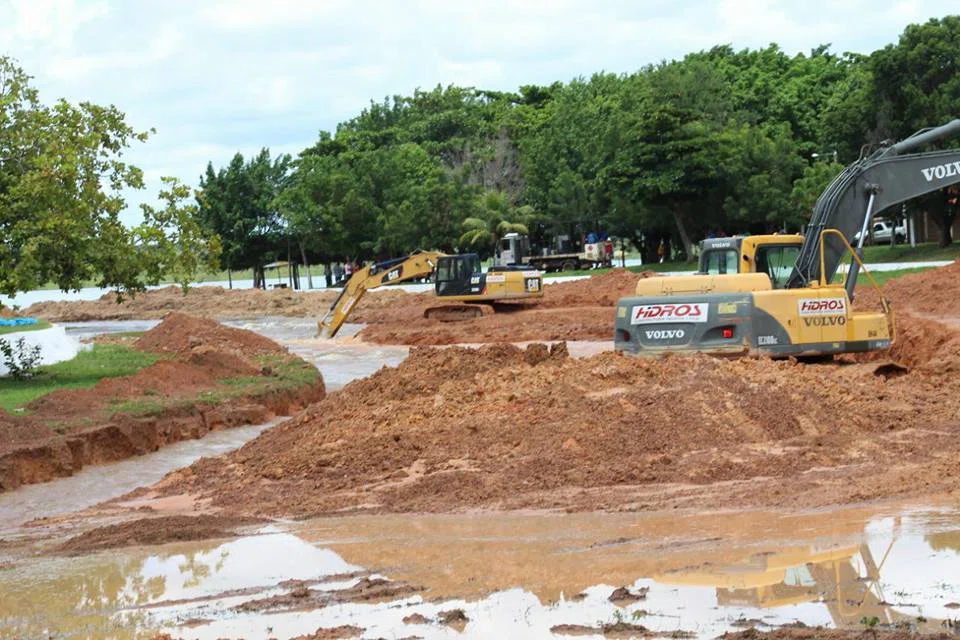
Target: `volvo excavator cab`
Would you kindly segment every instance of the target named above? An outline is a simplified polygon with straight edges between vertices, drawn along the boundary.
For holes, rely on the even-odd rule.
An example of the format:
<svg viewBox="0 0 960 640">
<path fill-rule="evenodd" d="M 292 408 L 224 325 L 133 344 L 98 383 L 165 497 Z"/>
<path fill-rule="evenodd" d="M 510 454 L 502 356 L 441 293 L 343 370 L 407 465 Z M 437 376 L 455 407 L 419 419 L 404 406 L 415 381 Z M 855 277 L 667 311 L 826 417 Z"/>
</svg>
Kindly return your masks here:
<svg viewBox="0 0 960 640">
<path fill-rule="evenodd" d="M 779 289 L 784 287 L 791 273 L 800 251 L 803 241 L 803 235 L 758 235 L 708 239 L 701 242 L 698 275 L 719 275 L 741 273 L 766 273 L 770 279 L 773 289 Z"/>
</svg>

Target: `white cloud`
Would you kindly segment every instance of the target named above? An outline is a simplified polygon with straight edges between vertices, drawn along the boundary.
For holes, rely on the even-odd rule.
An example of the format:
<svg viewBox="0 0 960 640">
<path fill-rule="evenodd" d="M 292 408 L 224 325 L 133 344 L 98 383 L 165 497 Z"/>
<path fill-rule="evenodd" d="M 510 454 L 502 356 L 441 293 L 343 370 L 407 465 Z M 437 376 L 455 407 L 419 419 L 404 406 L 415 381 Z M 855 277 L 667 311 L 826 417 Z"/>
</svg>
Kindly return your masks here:
<svg viewBox="0 0 960 640">
<path fill-rule="evenodd" d="M 108 12 L 107 2 L 78 2 L 74 0 L 9 0 L 0 7 L 0 36 L 0 46 L 8 48 L 15 43 L 33 46 L 61 49 L 69 47 L 73 44 L 75 35 L 84 24 L 106 16 Z"/>
<path fill-rule="evenodd" d="M 833 50 L 869 52 L 895 40 L 906 24 L 957 11 L 954 0 L 903 0 L 880 7 L 870 0 L 809 0 L 799 3 L 765 0 L 693 0 L 659 3 L 625 0 L 488 0 L 484 2 L 451 2 L 447 0 L 205 0 L 0 0 L 0 52 L 17 56 L 48 102 L 60 97 L 117 105 L 138 129 L 156 127 L 158 132 L 148 143 L 130 151 L 129 159 L 146 171 L 151 195 L 159 189 L 159 175 L 172 174 L 195 186 L 208 161 L 221 166 L 238 150 L 248 155 L 263 147 L 295 153 L 314 141 L 320 129 L 328 130 L 383 97 L 451 83 L 506 90 L 605 71 L 620 73 L 720 44 L 759 48 L 776 41 L 790 54 L 831 42 Z"/>
<path fill-rule="evenodd" d="M 260 0 L 226 0 L 208 4 L 201 8 L 199 17 L 215 28 L 243 30 L 255 30 L 273 26 L 304 23 L 331 14 L 345 7 L 347 3 L 337 0 L 271 0 L 267 2 Z"/>
</svg>

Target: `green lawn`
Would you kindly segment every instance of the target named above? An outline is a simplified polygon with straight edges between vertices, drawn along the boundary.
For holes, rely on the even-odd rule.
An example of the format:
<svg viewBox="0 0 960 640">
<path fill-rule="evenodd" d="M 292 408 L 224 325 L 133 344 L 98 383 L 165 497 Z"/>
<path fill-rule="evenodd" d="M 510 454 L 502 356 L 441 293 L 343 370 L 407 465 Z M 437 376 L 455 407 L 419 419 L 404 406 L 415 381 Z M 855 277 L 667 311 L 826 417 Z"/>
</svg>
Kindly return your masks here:
<svg viewBox="0 0 960 640">
<path fill-rule="evenodd" d="M 50 323 L 42 319 L 38 319 L 38 323 L 34 324 L 14 326 L 0 326 L 0 336 L 15 333 L 34 331 L 46 329 L 51 327 Z"/>
<path fill-rule="evenodd" d="M 868 246 L 864 247 L 865 263 L 898 262 L 955 260 L 960 255 L 960 243 L 954 243 L 946 247 L 940 247 L 935 243 L 922 243 L 913 248 L 908 244 L 901 244 L 892 248 L 885 244 Z"/>
<path fill-rule="evenodd" d="M 39 397 L 61 388 L 90 388 L 102 379 L 130 375 L 160 359 L 159 354 L 138 351 L 124 345 L 108 344 L 106 345 L 94 345 L 92 349 L 80 352 L 74 359 L 38 368 L 38 376 L 24 380 L 16 380 L 6 377 L 0 378 L 0 408 L 12 412 Z"/>
</svg>

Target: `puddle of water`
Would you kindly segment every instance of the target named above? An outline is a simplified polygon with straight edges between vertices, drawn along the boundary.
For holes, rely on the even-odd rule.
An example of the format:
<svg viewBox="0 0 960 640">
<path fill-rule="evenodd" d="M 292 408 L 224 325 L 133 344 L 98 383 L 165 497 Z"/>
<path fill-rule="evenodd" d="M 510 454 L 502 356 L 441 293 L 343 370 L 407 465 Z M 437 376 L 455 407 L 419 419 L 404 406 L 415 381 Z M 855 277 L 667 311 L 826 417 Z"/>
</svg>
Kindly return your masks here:
<svg viewBox="0 0 960 640">
<path fill-rule="evenodd" d="M 424 515 L 330 518 L 267 528 L 260 533 L 221 544 L 213 541 L 117 551 L 79 558 L 39 558 L 0 572 L 0 591 L 13 597 L 0 599 L 0 634 L 128 638 L 143 630 L 164 630 L 183 638 L 268 637 L 286 638 L 325 627 L 352 625 L 365 629 L 364 637 L 420 636 L 426 638 L 554 637 L 550 628 L 567 624 L 591 626 L 620 619 L 660 632 L 682 631 L 710 639 L 747 622 L 760 627 L 794 623 L 857 628 L 863 618 L 876 617 L 881 624 L 905 623 L 924 630 L 939 630 L 943 621 L 960 616 L 949 604 L 960 601 L 960 511 L 916 510 L 884 513 L 855 510 L 790 516 L 773 513 L 671 516 L 642 514 L 531 515 L 514 513 L 446 516 Z M 277 583 L 293 578 L 311 581 L 312 591 L 333 591 L 352 586 L 356 580 L 329 577 L 359 569 L 426 589 L 382 603 L 339 601 L 312 610 L 244 612 L 238 604 L 290 591 Z M 460 608 L 469 619 L 462 632 L 434 622 L 441 611 Z M 622 586 L 646 596 L 634 602 L 610 602 L 611 591 Z M 431 623 L 406 625 L 403 618 L 417 612 Z"/>
<path fill-rule="evenodd" d="M 74 475 L 39 484 L 26 485 L 14 491 L 0 493 L 0 534 L 38 516 L 50 517 L 83 509 L 124 494 L 137 488 L 155 483 L 171 471 L 189 465 L 201 457 L 219 455 L 235 449 L 286 418 L 277 418 L 266 423 L 239 427 L 210 433 L 201 439 L 180 441 L 148 454 L 113 463 L 84 467 Z"/>
</svg>

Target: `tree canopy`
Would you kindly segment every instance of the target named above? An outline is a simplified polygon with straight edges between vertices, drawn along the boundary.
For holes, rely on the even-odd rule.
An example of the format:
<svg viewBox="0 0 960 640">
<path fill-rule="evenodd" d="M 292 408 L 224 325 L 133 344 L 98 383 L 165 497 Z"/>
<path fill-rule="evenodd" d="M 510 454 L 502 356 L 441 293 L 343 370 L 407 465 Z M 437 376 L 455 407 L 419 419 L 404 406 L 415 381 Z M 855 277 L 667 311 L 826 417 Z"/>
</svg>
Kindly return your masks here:
<svg viewBox="0 0 960 640">
<path fill-rule="evenodd" d="M 230 236 L 237 223 L 218 223 L 220 211 L 247 211 L 240 216 L 259 220 L 240 189 L 225 189 L 218 181 L 245 166 L 241 157 L 219 171 L 210 166 L 202 183 L 210 223 L 224 238 L 224 260 L 240 266 L 232 251 L 267 251 L 266 245 L 288 235 L 316 261 L 396 257 L 420 248 L 488 253 L 507 229 L 527 229 L 535 245 L 547 245 L 554 236 L 580 237 L 591 231 L 608 232 L 650 252 L 662 238 L 691 256 L 693 243 L 709 233 L 794 231 L 806 222 L 818 194 L 842 166 L 857 159 L 864 145 L 904 136 L 955 117 L 960 94 L 960 16 L 949 16 L 906 28 L 899 40 L 869 55 L 832 53 L 828 44 L 793 56 L 774 45 L 755 50 L 719 46 L 623 74 L 601 73 L 544 86 L 526 85 L 511 93 L 442 85 L 372 103 L 355 117 L 324 133 L 284 167 L 283 176 L 260 172 L 261 193 L 276 193 L 269 209 L 274 236 Z M 947 210 L 940 219 L 946 229 L 952 221 Z"/>
<path fill-rule="evenodd" d="M 75 105 L 61 99 L 51 105 L 42 104 L 29 76 L 9 57 L 0 57 L 0 293 L 10 296 L 39 287 L 50 281 L 63 290 L 78 289 L 90 279 L 121 294 L 138 291 L 170 274 L 186 286 L 198 269 L 213 262 L 220 246 L 212 234 L 197 222 L 189 188 L 169 180 L 162 195 L 166 205 L 162 210 L 145 206 L 143 223 L 133 229 L 125 226 L 119 218 L 126 205 L 121 193 L 126 188 L 143 189 L 142 170 L 123 161 L 124 149 L 147 140 L 151 132 L 138 132 L 128 125 L 119 109 L 83 102 Z"/>
</svg>

